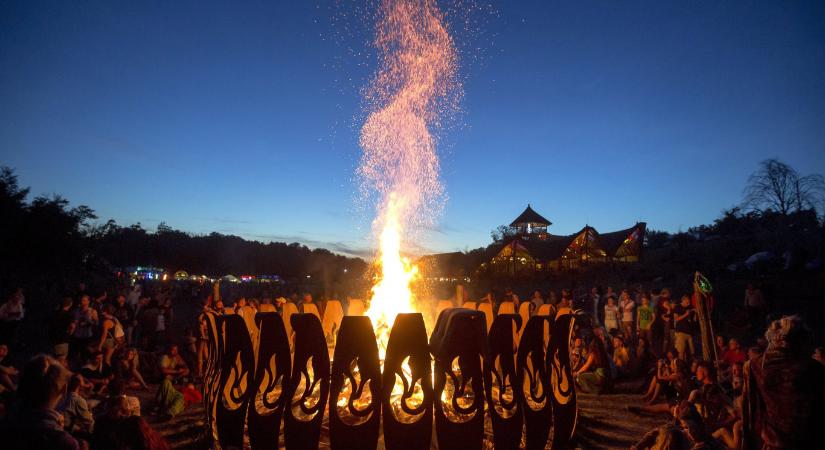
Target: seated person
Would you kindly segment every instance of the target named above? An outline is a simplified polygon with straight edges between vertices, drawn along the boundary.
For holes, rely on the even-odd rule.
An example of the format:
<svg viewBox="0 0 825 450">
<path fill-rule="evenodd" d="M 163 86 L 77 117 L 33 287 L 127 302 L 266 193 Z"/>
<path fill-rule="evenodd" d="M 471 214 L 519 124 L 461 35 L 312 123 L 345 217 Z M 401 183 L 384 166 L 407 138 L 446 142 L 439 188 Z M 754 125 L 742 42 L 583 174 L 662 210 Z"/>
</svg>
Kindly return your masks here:
<svg viewBox="0 0 825 450">
<path fill-rule="evenodd" d="M 123 379 L 129 388 L 139 388 L 148 389 L 148 386 L 140 372 L 139 363 L 139 355 L 136 348 L 128 348 L 122 356 L 122 357 L 117 360 L 115 368 L 119 377 Z"/>
<path fill-rule="evenodd" d="M 168 379 L 174 383 L 179 379 L 186 378 L 189 374 L 189 370 L 183 358 L 179 353 L 179 347 L 175 344 L 170 344 L 167 352 L 160 357 L 158 364 L 158 369 L 162 378 Z"/>
<path fill-rule="evenodd" d="M 613 362 L 619 375 L 622 376 L 628 375 L 630 371 L 630 355 L 623 339 L 620 335 L 613 337 L 613 344 L 614 348 L 613 353 Z"/>
<path fill-rule="evenodd" d="M 607 372 L 609 366 L 607 354 L 599 338 L 593 337 L 589 346 L 587 358 L 580 368 L 574 374 L 575 380 L 582 392 L 588 393 L 599 394 L 604 390 L 609 380 Z"/>
<path fill-rule="evenodd" d="M 18 375 L 18 371 L 16 368 L 2 364 L 4 358 L 8 355 L 9 351 L 8 346 L 4 344 L 0 344 L 0 392 L 7 391 L 14 392 L 17 388 L 16 382 Z"/>
<path fill-rule="evenodd" d="M 83 375 L 75 374 L 70 379 L 66 398 L 59 409 L 63 413 L 64 423 L 64 429 L 73 435 L 87 440 L 91 437 L 94 426 L 94 418 L 92 414 L 91 409 L 87 401 L 80 392 L 81 389 L 84 385 Z"/>
<path fill-rule="evenodd" d="M 27 450 L 49 449 L 54 450 L 79 450 L 86 447 L 78 440 L 63 429 L 63 416 L 56 409 L 66 391 L 71 373 L 53 358 L 45 355 L 39 355 L 30 360 L 24 368 L 20 381 L 18 392 L 20 399 L 19 409 L 9 416 L 9 422 L 0 425 L 0 435 L 4 436 L 2 444 L 4 448 Z"/>
<path fill-rule="evenodd" d="M 86 380 L 92 384 L 94 392 L 103 392 L 114 377 L 110 367 L 105 364 L 103 352 L 96 352 L 89 356 L 87 364 L 82 367 L 80 372 Z"/>
</svg>

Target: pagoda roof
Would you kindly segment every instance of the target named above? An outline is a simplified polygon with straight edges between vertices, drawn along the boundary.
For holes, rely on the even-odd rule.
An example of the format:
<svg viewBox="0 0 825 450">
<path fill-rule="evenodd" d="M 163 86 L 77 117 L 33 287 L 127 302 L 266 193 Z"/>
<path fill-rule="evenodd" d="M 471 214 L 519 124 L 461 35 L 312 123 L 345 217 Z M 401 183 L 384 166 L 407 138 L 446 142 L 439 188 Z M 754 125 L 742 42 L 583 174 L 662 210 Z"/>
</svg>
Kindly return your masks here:
<svg viewBox="0 0 825 450">
<path fill-rule="evenodd" d="M 549 220 L 545 218 L 532 209 L 529 203 L 526 208 L 509 226 L 514 227 L 530 224 L 537 224 L 541 225 L 548 226 L 552 224 Z"/>
</svg>

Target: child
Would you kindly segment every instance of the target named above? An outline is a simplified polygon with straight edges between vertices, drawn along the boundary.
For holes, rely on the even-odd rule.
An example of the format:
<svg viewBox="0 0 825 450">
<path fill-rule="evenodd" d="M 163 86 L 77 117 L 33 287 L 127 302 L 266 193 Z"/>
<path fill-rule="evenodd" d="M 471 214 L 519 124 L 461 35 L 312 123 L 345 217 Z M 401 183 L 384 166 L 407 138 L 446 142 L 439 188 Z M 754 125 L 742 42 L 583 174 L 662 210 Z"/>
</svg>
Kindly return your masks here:
<svg viewBox="0 0 825 450">
<path fill-rule="evenodd" d="M 610 333 L 610 331 L 619 329 L 619 312 L 618 308 L 616 304 L 616 300 L 614 296 L 610 296 L 607 300 L 607 303 L 604 308 L 605 310 L 605 327 Z"/>
<path fill-rule="evenodd" d="M 652 334 L 652 326 L 655 320 L 655 316 L 653 310 L 650 306 L 650 298 L 648 294 L 642 294 L 642 304 L 637 311 L 637 332 L 640 338 L 644 338 L 647 342 L 651 342 Z"/>
</svg>

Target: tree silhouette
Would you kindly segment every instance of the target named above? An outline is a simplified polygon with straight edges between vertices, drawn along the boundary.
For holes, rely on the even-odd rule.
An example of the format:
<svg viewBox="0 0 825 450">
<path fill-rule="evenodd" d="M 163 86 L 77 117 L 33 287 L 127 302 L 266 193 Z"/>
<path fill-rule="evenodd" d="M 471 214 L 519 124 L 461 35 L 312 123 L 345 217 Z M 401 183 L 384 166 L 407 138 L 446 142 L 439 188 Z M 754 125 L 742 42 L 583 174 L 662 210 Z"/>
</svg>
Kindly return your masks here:
<svg viewBox="0 0 825 450">
<path fill-rule="evenodd" d="M 788 165 L 776 159 L 769 159 L 760 163 L 759 169 L 750 176 L 744 191 L 744 197 L 743 206 L 748 209 L 759 211 L 772 210 L 785 216 L 793 212 L 798 212 L 808 209 L 819 210 L 825 199 L 825 179 L 822 175 L 814 174 L 802 176 L 794 169 Z"/>
</svg>

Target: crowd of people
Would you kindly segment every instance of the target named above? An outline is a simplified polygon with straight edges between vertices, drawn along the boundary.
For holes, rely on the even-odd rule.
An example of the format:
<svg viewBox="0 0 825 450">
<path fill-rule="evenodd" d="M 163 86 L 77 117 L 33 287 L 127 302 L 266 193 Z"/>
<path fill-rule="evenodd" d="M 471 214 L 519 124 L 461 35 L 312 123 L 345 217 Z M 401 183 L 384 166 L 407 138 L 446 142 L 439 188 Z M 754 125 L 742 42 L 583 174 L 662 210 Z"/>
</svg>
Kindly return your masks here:
<svg viewBox="0 0 825 450">
<path fill-rule="evenodd" d="M 628 412 L 636 414 L 666 415 L 674 420 L 650 432 L 633 447 L 640 449 L 669 449 L 812 448 L 815 424 L 824 419 L 825 397 L 825 361 L 822 356 L 822 347 L 812 348 L 811 333 L 797 315 L 774 321 L 764 334 L 768 312 L 767 304 L 760 290 L 750 283 L 746 289 L 741 307 L 750 321 L 754 337 L 746 349 L 738 337 L 716 334 L 711 345 L 702 345 L 696 295 L 684 295 L 674 298 L 669 289 L 645 290 L 640 287 L 619 290 L 594 288 L 588 292 L 564 290 L 558 295 L 552 291 L 546 296 L 536 290 L 529 300 L 531 312 L 544 305 L 551 304 L 551 311 L 565 307 L 577 310 L 578 318 L 570 348 L 571 365 L 579 392 L 597 395 L 613 391 L 619 383 L 636 387 L 641 380 L 642 403 L 627 406 Z M 498 305 L 505 301 L 520 304 L 518 295 L 507 289 L 503 296 L 492 292 L 480 300 Z M 706 297 L 706 308 L 711 314 L 714 306 L 712 297 Z"/>
<path fill-rule="evenodd" d="M 197 329 L 182 338 L 172 331 L 176 320 L 173 311 L 173 298 L 181 295 L 170 287 L 144 293 L 141 284 L 91 294 L 81 282 L 75 291 L 61 299 L 41 331 L 48 335 L 48 351 L 33 358 L 20 369 L 3 363 L 16 344 L 19 325 L 25 316 L 25 299 L 22 289 L 16 290 L 0 308 L 0 324 L 3 332 L 0 347 L 0 415 L 3 427 L 12 427 L 32 431 L 11 448 L 165 449 L 169 446 L 144 418 L 148 414 L 159 422 L 171 419 L 191 404 L 200 402 L 202 397 L 189 368 L 194 365 Z M 147 405 L 141 404 L 140 397 L 154 399 Z"/>
<path fill-rule="evenodd" d="M 0 346 L 0 415 L 3 427 L 18 427 L 38 433 L 39 438 L 18 448 L 41 448 L 47 442 L 57 448 L 168 448 L 166 443 L 144 418 L 149 415 L 158 423 L 173 418 L 194 403 L 201 402 L 200 384 L 206 357 L 206 321 L 198 313 L 204 311 L 253 317 L 256 312 L 280 312 L 286 303 L 294 303 L 299 311 L 312 310 L 323 314 L 324 301 L 316 302 L 311 295 L 231 292 L 215 295 L 211 286 L 157 286 L 144 289 L 141 283 L 92 295 L 81 282 L 76 291 L 61 300 L 43 330 L 48 334 L 50 351 L 29 361 L 21 370 L 4 363 L 15 342 L 18 326 L 25 316 L 25 299 L 22 289 L 16 290 L 0 308 L 2 339 Z M 638 386 L 643 403 L 628 406 L 628 414 L 661 414 L 674 418 L 666 426 L 650 431 L 635 448 L 741 448 L 748 439 L 748 421 L 762 424 L 757 438 L 768 443 L 806 442 L 784 434 L 789 427 L 801 434 L 798 422 L 767 425 L 769 415 L 784 405 L 747 398 L 758 389 L 771 389 L 753 377 L 767 378 L 788 367 L 813 373 L 818 369 L 789 361 L 787 353 L 777 356 L 780 338 L 801 347 L 801 320 L 792 317 L 744 346 L 739 337 L 716 335 L 711 355 L 701 346 L 695 298 L 689 294 L 673 298 L 669 289 L 645 290 L 639 286 L 615 291 L 610 289 L 534 291 L 527 301 L 531 315 L 548 308 L 550 312 L 571 307 L 578 315 L 570 348 L 571 365 L 578 391 L 598 395 L 614 391 L 619 384 Z M 742 305 L 756 327 L 764 326 L 768 312 L 761 291 L 749 284 Z M 495 311 L 504 302 L 523 303 L 511 289 L 500 292 L 492 291 L 478 301 L 491 303 Z M 195 313 L 183 321 L 174 313 L 182 301 Z M 811 358 L 822 373 L 825 362 L 819 347 Z M 152 389 L 152 401 L 142 404 L 137 394 Z M 809 398 L 825 400 L 820 386 L 807 393 Z M 663 447 L 661 442 L 684 442 L 685 447 Z M 759 368 L 748 370 L 749 361 L 761 361 Z M 817 407 L 810 400 L 806 405 L 811 412 Z M 775 361 L 784 361 L 786 366 L 775 367 Z M 770 398 L 770 392 L 762 392 L 760 398 Z M 776 444 L 772 448 L 794 448 Z"/>
</svg>

